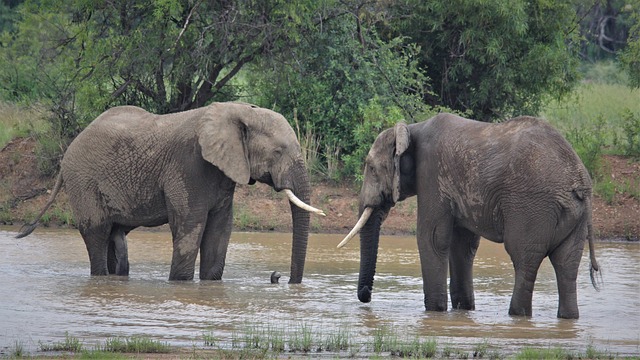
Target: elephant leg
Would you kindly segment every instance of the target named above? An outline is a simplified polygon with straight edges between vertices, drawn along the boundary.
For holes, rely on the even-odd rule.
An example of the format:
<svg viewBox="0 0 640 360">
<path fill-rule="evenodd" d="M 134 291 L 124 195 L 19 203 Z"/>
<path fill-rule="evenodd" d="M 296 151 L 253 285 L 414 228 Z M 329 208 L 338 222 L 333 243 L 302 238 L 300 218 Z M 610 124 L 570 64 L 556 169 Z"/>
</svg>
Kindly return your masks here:
<svg viewBox="0 0 640 360">
<path fill-rule="evenodd" d="M 473 284 L 473 263 L 479 243 L 480 237 L 467 229 L 456 227 L 453 231 L 453 238 L 451 245 L 449 259 L 450 283 L 450 295 L 453 309 L 475 310 L 475 304 Z"/>
<path fill-rule="evenodd" d="M 424 302 L 426 311 L 447 311 L 447 279 L 449 252 L 450 242 L 452 237 L 453 227 L 452 219 L 446 217 L 442 217 L 436 221 L 423 223 L 419 222 L 418 227 L 418 246 L 420 257 L 423 281 Z M 419 208 L 418 220 L 420 217 L 420 206 Z"/>
<path fill-rule="evenodd" d="M 546 226 L 533 226 L 531 227 L 542 231 L 536 234 L 527 233 L 523 231 L 519 231 L 507 232 L 504 242 L 507 252 L 510 256 L 515 270 L 515 282 L 509 310 L 509 315 L 520 316 L 532 316 L 532 297 L 538 270 L 547 253 L 548 245 L 552 235 L 547 236 L 543 230 Z"/>
<path fill-rule="evenodd" d="M 91 268 L 91 275 L 108 275 L 109 272 L 107 264 L 108 252 L 108 246 L 111 225 L 101 224 L 97 226 L 79 226 L 79 230 L 84 241 L 88 252 Z"/>
<path fill-rule="evenodd" d="M 200 247 L 200 271 L 199 275 L 201 280 L 220 280 L 225 266 L 225 260 L 233 223 L 233 214 L 231 201 L 228 205 L 214 213 L 210 211 Z"/>
<path fill-rule="evenodd" d="M 108 252 L 107 265 L 109 274 L 113 274 L 121 276 L 128 276 L 129 272 L 128 251 L 125 231 L 120 226 L 114 225 L 110 234 L 108 244 Z"/>
<path fill-rule="evenodd" d="M 577 298 L 577 278 L 581 259 L 584 247 L 584 240 L 586 237 L 586 226 L 584 231 L 575 231 L 557 247 L 553 251 L 549 256 L 551 262 L 555 271 L 557 282 L 559 298 L 559 305 L 557 315 L 558 318 L 576 319 L 579 318 L 579 314 Z"/>
<path fill-rule="evenodd" d="M 173 251 L 170 275 L 168 280 L 193 280 L 195 269 L 195 264 L 200 244 L 205 222 L 203 221 L 194 224 L 190 223 L 183 219 L 172 223 Z"/>
</svg>

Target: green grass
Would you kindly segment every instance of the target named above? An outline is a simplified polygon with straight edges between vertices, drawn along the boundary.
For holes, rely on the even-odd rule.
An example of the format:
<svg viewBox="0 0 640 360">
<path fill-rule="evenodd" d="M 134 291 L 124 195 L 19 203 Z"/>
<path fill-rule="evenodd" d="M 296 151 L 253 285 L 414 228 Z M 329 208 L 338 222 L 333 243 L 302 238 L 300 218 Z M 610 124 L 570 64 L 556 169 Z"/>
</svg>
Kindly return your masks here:
<svg viewBox="0 0 640 360">
<path fill-rule="evenodd" d="M 47 344 L 40 343 L 40 351 L 49 353 L 54 352 L 61 352 L 78 354 L 82 358 L 96 359 L 111 358 L 124 358 L 118 354 L 125 353 L 150 354 L 169 353 L 173 349 L 166 343 L 162 342 L 145 337 L 136 336 L 128 338 L 116 337 L 106 339 L 104 345 L 99 343 L 92 349 L 86 349 L 82 342 L 78 338 L 71 336 L 67 333 L 63 341 Z"/>
<path fill-rule="evenodd" d="M 36 105 L 28 107 L 0 101 L 0 150 L 12 139 L 18 137 L 24 137 L 36 133 L 45 133 L 49 126 L 46 120 L 47 114 L 43 107 Z"/>
<path fill-rule="evenodd" d="M 247 230 L 252 229 L 263 229 L 263 224 L 258 216 L 256 216 L 245 206 L 238 204 L 233 208 L 233 228 L 237 231 Z"/>
<path fill-rule="evenodd" d="M 633 126 L 629 129 L 625 130 L 633 120 L 629 118 L 629 114 L 633 114 L 636 119 L 640 117 L 640 89 L 632 89 L 625 85 L 619 84 L 584 83 L 579 86 L 571 97 L 561 103 L 552 100 L 541 113 L 545 118 L 565 135 L 578 131 L 598 131 L 596 140 L 601 141 L 603 145 L 608 147 L 615 153 L 623 154 L 629 132 L 639 130 Z"/>
<path fill-rule="evenodd" d="M 540 349 L 531 348 L 527 347 L 520 351 L 515 357 L 515 359 L 520 360 L 532 360 L 539 359 L 541 360 L 568 359 L 572 356 L 569 352 L 564 349 L 560 348 Z"/>
<path fill-rule="evenodd" d="M 99 349 L 104 352 L 127 353 L 143 353 L 147 354 L 152 353 L 167 353 L 171 351 L 171 347 L 166 343 L 151 339 L 147 337 L 140 337 L 136 336 L 128 338 L 123 338 L 117 337 L 106 339 L 104 346 Z"/>
<path fill-rule="evenodd" d="M 578 86 L 573 96 L 561 103 L 552 100 L 541 114 L 564 135 L 584 163 L 594 181 L 594 192 L 610 204 L 615 204 L 616 194 L 623 194 L 638 198 L 639 194 L 640 177 L 623 184 L 611 177 L 609 172 L 603 168 L 602 155 L 607 154 L 630 156 L 631 161 L 640 159 L 640 89 L 632 89 L 624 84 L 624 79 L 617 77 L 615 65 L 609 63 L 593 65 L 585 71 L 588 80 Z"/>
<path fill-rule="evenodd" d="M 382 326 L 370 336 L 355 342 L 356 337 L 351 328 L 345 325 L 338 329 L 321 331 L 322 327 L 304 323 L 299 323 L 289 327 L 260 324 L 248 324 L 233 332 L 230 342 L 214 337 L 213 331 L 204 333 L 202 337 L 204 348 L 195 344 L 191 350 L 173 347 L 164 342 L 141 336 L 107 338 L 103 344 L 99 342 L 91 348 L 87 348 L 78 338 L 65 334 L 65 340 L 51 344 L 40 344 L 40 351 L 48 353 L 35 356 L 26 353 L 22 342 L 16 341 L 10 354 L 12 358 L 28 357 L 33 358 L 127 359 L 134 358 L 148 358 L 150 354 L 172 354 L 171 358 L 182 359 L 209 358 L 244 358 L 263 359 L 267 358 L 332 357 L 402 358 L 499 359 L 554 359 L 558 360 L 589 359 L 618 359 L 617 355 L 607 351 L 601 351 L 589 343 L 583 352 L 570 351 L 560 347 L 548 348 L 525 347 L 515 353 L 503 353 L 485 338 L 469 349 L 457 348 L 450 343 L 440 344 L 435 337 L 424 337 L 406 334 L 404 328 Z"/>
<path fill-rule="evenodd" d="M 83 344 L 78 338 L 71 336 L 67 333 L 65 335 L 65 340 L 61 342 L 57 342 L 52 344 L 40 344 L 41 351 L 50 352 L 60 352 L 64 351 L 73 352 L 80 352 L 83 348 Z"/>
<path fill-rule="evenodd" d="M 10 356 L 13 358 L 18 358 L 26 356 L 26 351 L 25 353 L 24 345 L 22 341 L 18 340 L 14 342 L 14 345 L 10 352 Z"/>
</svg>

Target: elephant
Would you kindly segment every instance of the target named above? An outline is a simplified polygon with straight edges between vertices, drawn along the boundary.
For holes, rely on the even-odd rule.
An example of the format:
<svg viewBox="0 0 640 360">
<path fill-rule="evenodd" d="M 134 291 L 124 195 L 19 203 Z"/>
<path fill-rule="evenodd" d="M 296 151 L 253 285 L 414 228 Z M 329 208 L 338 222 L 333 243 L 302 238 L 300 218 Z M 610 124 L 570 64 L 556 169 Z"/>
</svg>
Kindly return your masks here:
<svg viewBox="0 0 640 360">
<path fill-rule="evenodd" d="M 107 110 L 92 122 L 71 142 L 62 159 L 56 183 L 48 202 L 33 222 L 24 226 L 16 237 L 24 237 L 31 233 L 64 184 L 73 211 L 76 224 L 88 251 L 92 275 L 129 275 L 129 267 L 126 235 L 136 227 L 153 227 L 168 223 L 172 234 L 173 250 L 169 280 L 193 280 L 196 258 L 200 252 L 200 280 L 220 280 L 222 275 L 233 221 L 232 202 L 236 184 L 253 184 L 258 181 L 286 193 L 290 201 L 293 228 L 290 283 L 300 283 L 303 277 L 309 229 L 310 211 L 324 216 L 322 211 L 308 205 L 311 189 L 299 142 L 291 126 L 281 114 L 249 104 L 226 102 L 168 115 L 155 115 L 135 106 L 119 106 Z"/>
<path fill-rule="evenodd" d="M 515 272 L 515 281 L 508 314 L 515 316 L 531 316 L 534 284 L 540 264 L 548 255 L 556 274 L 559 297 L 558 318 L 578 318 L 576 280 L 586 237 L 589 241 L 591 282 L 598 289 L 597 280 L 594 275 L 598 270 L 593 243 L 592 214 L 592 185 L 590 176 L 576 153 L 562 135 L 544 120 L 532 117 L 522 116 L 500 123 L 486 123 L 467 119 L 453 114 L 441 113 L 425 121 L 407 125 L 402 122 L 380 133 L 372 145 L 365 161 L 363 181 L 359 197 L 359 221 L 338 247 L 342 247 L 360 231 L 360 268 L 357 294 L 360 301 L 370 302 L 377 257 L 380 229 L 391 208 L 399 201 L 417 195 L 417 242 L 423 280 L 424 306 L 427 311 L 447 311 L 447 271 L 450 278 L 449 287 L 452 309 L 475 310 L 472 265 L 481 237 L 503 244 L 511 259 Z"/>
</svg>

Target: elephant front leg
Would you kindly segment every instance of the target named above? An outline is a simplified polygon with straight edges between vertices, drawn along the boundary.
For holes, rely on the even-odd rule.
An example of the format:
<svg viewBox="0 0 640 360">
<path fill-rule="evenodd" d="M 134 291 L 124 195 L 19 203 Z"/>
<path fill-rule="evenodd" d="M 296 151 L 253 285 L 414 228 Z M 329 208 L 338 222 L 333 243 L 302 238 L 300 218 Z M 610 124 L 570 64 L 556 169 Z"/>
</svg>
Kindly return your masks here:
<svg viewBox="0 0 640 360">
<path fill-rule="evenodd" d="M 220 280 L 222 276 L 225 264 L 225 260 L 230 237 L 232 231 L 233 215 L 232 206 L 230 202 L 229 205 L 215 212 L 210 212 L 207 220 L 207 224 L 205 229 L 200 247 L 200 271 L 199 275 L 201 280 Z"/>
<path fill-rule="evenodd" d="M 479 243 L 480 237 L 466 229 L 462 228 L 455 228 L 453 231 L 453 238 L 451 245 L 449 259 L 450 283 L 450 296 L 453 309 L 475 310 L 475 303 L 473 283 L 473 263 Z"/>
<path fill-rule="evenodd" d="M 196 224 L 198 225 L 186 226 L 176 225 L 172 226 L 173 240 L 173 253 L 169 280 L 193 280 L 195 271 L 195 263 L 200 245 L 200 241 L 203 232 L 204 224 Z"/>
<path fill-rule="evenodd" d="M 452 234 L 452 223 L 446 220 L 441 222 L 437 221 L 437 225 L 431 225 L 419 226 L 418 233 L 418 246 L 420 257 L 423 280 L 424 302 L 426 311 L 447 311 L 447 278 L 449 251 L 449 244 Z"/>
</svg>

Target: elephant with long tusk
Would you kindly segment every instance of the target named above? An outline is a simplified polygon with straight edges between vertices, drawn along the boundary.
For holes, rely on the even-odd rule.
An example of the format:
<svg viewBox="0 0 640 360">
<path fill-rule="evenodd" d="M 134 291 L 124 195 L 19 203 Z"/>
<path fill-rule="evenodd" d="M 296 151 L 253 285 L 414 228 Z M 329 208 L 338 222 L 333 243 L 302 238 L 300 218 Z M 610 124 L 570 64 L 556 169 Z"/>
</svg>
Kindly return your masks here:
<svg viewBox="0 0 640 360">
<path fill-rule="evenodd" d="M 363 182 L 360 194 L 360 218 L 353 229 L 337 247 L 342 247 L 359 232 L 361 257 L 357 298 L 363 302 L 371 301 L 381 225 L 392 207 L 400 201 L 417 194 L 417 240 L 423 280 L 424 304 L 427 311 L 445 311 L 448 307 L 446 276 L 450 277 L 449 290 L 452 308 L 471 310 L 475 308 L 472 265 L 481 237 L 503 244 L 514 265 L 515 281 L 509 311 L 510 315 L 531 316 L 534 284 L 539 266 L 547 256 L 555 269 L 559 296 L 558 318 L 579 318 L 576 281 L 585 243 L 589 244 L 591 281 L 597 290 L 596 273 L 599 269 L 595 256 L 592 223 L 592 183 L 589 174 L 578 156 L 561 134 L 544 120 L 523 116 L 498 124 L 490 124 L 467 119 L 451 114 L 440 114 L 423 122 L 408 125 L 401 123 L 382 132 L 373 143 L 366 159 Z"/>
<path fill-rule="evenodd" d="M 309 211 L 324 216 L 323 211 L 309 205 L 311 188 L 299 143 L 293 130 L 285 118 L 276 112 L 244 103 L 215 103 L 205 107 L 169 115 L 155 115 L 135 106 L 120 106 L 106 111 L 84 129 L 69 146 L 62 160 L 60 172 L 50 199 L 34 222 L 23 227 L 17 237 L 24 237 L 31 233 L 64 184 L 80 232 L 85 242 L 90 261 L 92 275 L 129 275 L 129 265 L 126 235 L 136 227 L 169 224 L 173 239 L 173 254 L 169 280 L 189 280 L 194 278 L 196 257 L 200 253 L 200 279 L 218 280 L 222 276 L 233 221 L 232 202 L 236 184 L 264 183 L 286 194 L 290 202 L 293 230 L 290 283 L 300 283 L 303 277 L 309 229 Z"/>
</svg>

